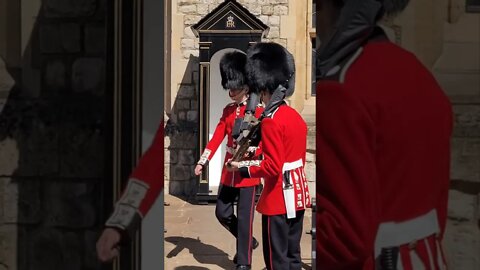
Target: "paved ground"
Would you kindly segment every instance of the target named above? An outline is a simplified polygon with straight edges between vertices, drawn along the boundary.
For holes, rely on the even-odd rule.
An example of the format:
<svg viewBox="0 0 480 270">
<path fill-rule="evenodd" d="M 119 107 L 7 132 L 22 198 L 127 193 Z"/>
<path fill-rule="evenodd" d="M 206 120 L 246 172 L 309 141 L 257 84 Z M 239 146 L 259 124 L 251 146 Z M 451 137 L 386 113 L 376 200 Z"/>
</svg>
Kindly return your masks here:
<svg viewBox="0 0 480 270">
<path fill-rule="evenodd" d="M 165 207 L 165 228 L 167 231 L 165 234 L 165 270 L 199 270 L 234 269 L 234 265 L 231 261 L 235 253 L 235 239 L 219 224 L 214 215 L 214 204 L 206 205 L 194 205 L 177 198 L 170 195 L 165 195 L 165 203 L 170 204 Z M 302 253 L 302 259 L 304 263 L 303 269 L 311 269 L 311 236 L 305 233 L 311 229 L 311 212 L 309 209 L 305 215 L 304 226 L 304 234 L 301 241 Z M 262 245 L 260 240 L 260 246 L 254 251 L 252 269 L 257 270 L 264 269 L 264 265 L 262 253 Z M 256 212 L 254 220 L 254 235 L 257 239 L 261 240 L 261 215 Z"/>
</svg>

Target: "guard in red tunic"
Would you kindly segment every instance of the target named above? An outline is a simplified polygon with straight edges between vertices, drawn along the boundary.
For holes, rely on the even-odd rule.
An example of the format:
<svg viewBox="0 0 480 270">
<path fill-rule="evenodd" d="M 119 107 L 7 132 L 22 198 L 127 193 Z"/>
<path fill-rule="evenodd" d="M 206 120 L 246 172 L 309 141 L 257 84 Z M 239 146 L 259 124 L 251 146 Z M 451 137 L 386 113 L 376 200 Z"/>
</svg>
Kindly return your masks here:
<svg viewBox="0 0 480 270">
<path fill-rule="evenodd" d="M 216 205 L 216 209 L 215 213 L 218 220 L 237 240 L 237 252 L 233 260 L 237 265 L 237 269 L 249 269 L 252 261 L 252 250 L 258 246 L 258 242 L 253 236 L 253 222 L 256 192 L 261 178 L 241 178 L 239 172 L 230 172 L 223 168 L 221 178 L 221 184 Z M 236 141 L 232 135 L 235 127 L 235 123 L 240 123 L 245 114 L 248 96 L 248 88 L 245 77 L 245 54 L 241 52 L 229 52 L 224 55 L 220 62 L 220 69 L 222 81 L 222 85 L 225 90 L 229 90 L 229 96 L 235 101 L 229 104 L 224 108 L 223 113 L 216 128 L 212 138 L 207 145 L 195 169 L 195 174 L 200 175 L 204 167 L 213 156 L 227 135 L 227 152 L 225 156 L 225 162 L 232 157 L 237 147 Z M 249 150 L 252 154 L 253 158 L 257 158 L 261 153 L 260 148 L 253 147 Z M 258 118 L 264 110 L 261 106 L 256 106 L 255 115 Z M 234 202 L 238 197 L 237 212 L 237 217 L 234 213 Z"/>
<path fill-rule="evenodd" d="M 319 3 L 319 18 L 323 18 L 317 28 L 322 44 L 318 56 L 318 74 L 316 114 L 317 136 L 317 218 L 316 245 L 317 269 L 342 270 L 446 269 L 441 243 L 446 223 L 450 160 L 450 141 L 452 129 L 452 111 L 450 102 L 431 74 L 414 55 L 389 41 L 376 23 L 383 13 L 395 13 L 402 10 L 409 1 L 342 0 L 324 0 Z"/>
<path fill-rule="evenodd" d="M 260 177 L 264 179 L 264 187 L 256 209 L 262 214 L 262 232 L 264 260 L 268 270 L 298 270 L 302 268 L 301 262 L 300 243 L 303 227 L 304 210 L 311 205 L 309 192 L 304 170 L 306 153 L 307 126 L 300 114 L 284 102 L 285 94 L 277 100 L 272 100 L 282 88 L 287 90 L 286 96 L 293 94 L 295 69 L 293 56 L 279 44 L 271 43 L 257 43 L 251 47 L 247 53 L 247 61 L 246 70 L 250 89 L 254 90 L 259 92 L 263 101 L 266 105 L 265 117 L 260 124 L 263 159 L 251 161 L 229 162 L 229 169 L 233 171 L 240 171 L 243 178 Z M 278 102 L 277 107 L 270 112 L 272 102 Z"/>
<path fill-rule="evenodd" d="M 138 228 L 142 219 L 148 212 L 164 187 L 164 151 L 163 120 L 151 145 L 141 158 L 137 166 L 130 175 L 127 185 L 122 196 L 115 205 L 114 211 L 106 223 L 106 227 L 97 243 L 97 253 L 100 260 L 105 262 L 111 260 L 118 255 L 118 246 L 121 241 L 129 239 Z"/>
</svg>

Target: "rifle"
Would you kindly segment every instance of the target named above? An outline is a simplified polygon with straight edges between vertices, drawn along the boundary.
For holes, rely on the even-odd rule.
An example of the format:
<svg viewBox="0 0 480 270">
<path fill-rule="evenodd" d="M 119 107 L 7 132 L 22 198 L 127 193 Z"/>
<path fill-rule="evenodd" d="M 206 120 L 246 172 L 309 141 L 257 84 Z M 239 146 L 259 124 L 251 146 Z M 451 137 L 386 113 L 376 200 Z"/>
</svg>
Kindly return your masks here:
<svg viewBox="0 0 480 270">
<path fill-rule="evenodd" d="M 242 123 L 237 141 L 238 141 L 238 145 L 235 153 L 231 160 L 232 161 L 241 161 L 244 157 L 248 150 L 250 146 L 254 146 L 258 145 L 260 137 L 260 124 L 263 119 L 271 116 L 276 109 L 282 104 L 283 104 L 287 89 L 283 86 L 279 85 L 272 95 L 271 99 L 269 103 L 260 117 L 257 120 L 254 115 L 250 113 L 245 115 Z M 258 104 L 258 99 L 256 95 L 251 96 L 249 99 L 249 103 L 247 104 L 247 108 L 252 107 L 251 103 L 257 102 Z"/>
</svg>

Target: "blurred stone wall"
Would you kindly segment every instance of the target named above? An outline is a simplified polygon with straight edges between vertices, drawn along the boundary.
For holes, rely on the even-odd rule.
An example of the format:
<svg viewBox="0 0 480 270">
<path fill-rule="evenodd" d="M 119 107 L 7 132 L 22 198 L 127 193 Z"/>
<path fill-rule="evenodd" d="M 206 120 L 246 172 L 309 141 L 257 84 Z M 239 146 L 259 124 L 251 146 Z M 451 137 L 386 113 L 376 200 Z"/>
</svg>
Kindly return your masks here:
<svg viewBox="0 0 480 270">
<path fill-rule="evenodd" d="M 6 62 L 0 61 L 0 269 L 18 269 L 23 270 L 44 269 L 73 270 L 100 269 L 95 256 L 95 243 L 101 223 L 102 196 L 101 189 L 106 170 L 105 151 L 110 138 L 106 138 L 107 131 L 105 78 L 106 24 L 106 0 L 0 0 L 0 7 L 8 7 L 0 11 L 0 17 L 7 18 L 0 27 L 9 30 L 0 32 L 1 56 Z M 19 63 L 9 61 L 13 51 L 18 51 Z M 21 33 L 18 40 L 12 33 Z"/>
</svg>

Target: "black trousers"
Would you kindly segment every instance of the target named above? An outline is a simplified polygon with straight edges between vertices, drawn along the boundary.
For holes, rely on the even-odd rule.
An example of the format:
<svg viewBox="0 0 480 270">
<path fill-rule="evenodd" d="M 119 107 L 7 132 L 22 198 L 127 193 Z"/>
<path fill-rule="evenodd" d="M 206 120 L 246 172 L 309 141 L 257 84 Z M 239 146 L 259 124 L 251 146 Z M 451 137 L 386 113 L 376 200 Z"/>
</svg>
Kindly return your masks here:
<svg viewBox="0 0 480 270">
<path fill-rule="evenodd" d="M 255 207 L 255 199 L 256 187 L 246 187 L 236 188 L 222 185 L 217 200 L 215 214 L 220 223 L 237 238 L 237 264 L 246 265 L 251 265 L 252 259 L 253 220 Z M 234 214 L 234 202 L 238 196 L 237 215 Z"/>
<path fill-rule="evenodd" d="M 296 217 L 292 219 L 287 219 L 286 215 L 262 216 L 262 229 L 263 251 L 265 263 L 268 270 L 301 270 L 302 266 L 301 261 L 300 242 L 303 229 L 303 220 L 305 211 L 296 211 Z"/>
</svg>

